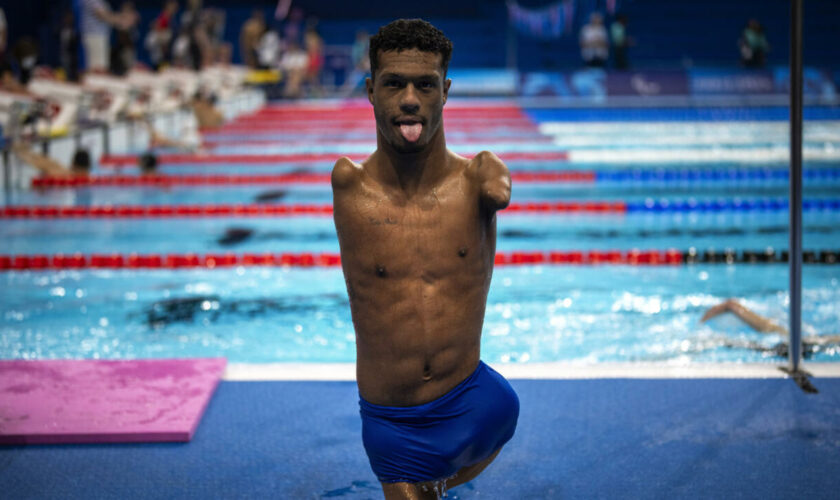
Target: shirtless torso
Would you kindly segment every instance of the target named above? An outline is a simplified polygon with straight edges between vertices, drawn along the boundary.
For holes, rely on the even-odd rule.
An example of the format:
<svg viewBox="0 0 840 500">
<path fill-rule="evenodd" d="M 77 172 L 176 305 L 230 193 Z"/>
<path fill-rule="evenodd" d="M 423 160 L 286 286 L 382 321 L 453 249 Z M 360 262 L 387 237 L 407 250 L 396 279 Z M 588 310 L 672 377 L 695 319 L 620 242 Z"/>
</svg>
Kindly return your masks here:
<svg viewBox="0 0 840 500">
<path fill-rule="evenodd" d="M 335 219 L 341 246 L 342 260 L 357 339 L 357 376 L 360 394 L 371 403 L 405 406 L 423 403 L 443 394 L 469 375 L 478 364 L 481 332 L 494 261 L 496 232 L 495 210 L 500 207 L 482 196 L 482 186 L 488 180 L 506 183 L 507 170 L 495 156 L 483 152 L 470 161 L 445 150 L 430 179 L 413 193 L 392 185 L 382 177 L 388 162 L 382 153 L 376 153 L 360 166 L 342 158 L 337 164 L 333 175 Z"/>
<path fill-rule="evenodd" d="M 496 211 L 508 206 L 511 192 L 510 175 L 504 164 L 490 152 L 482 152 L 470 160 L 451 153 L 445 143 L 442 114 L 451 81 L 445 79 L 444 45 L 452 46 L 438 30 L 421 20 L 399 20 L 382 28 L 371 42 L 373 76 L 365 82 L 376 120 L 377 150 L 359 165 L 344 157 L 336 163 L 332 175 L 334 216 L 356 337 L 362 439 L 373 470 L 381 482 L 386 499 L 433 498 L 447 483 L 452 486 L 471 480 L 491 463 L 514 433 L 519 410 L 518 398 L 506 380 L 479 359 L 481 331 L 494 262 L 496 234 Z M 436 39 L 437 49 L 422 51 L 411 44 L 431 44 Z M 402 48 L 375 49 L 377 44 L 394 47 L 402 44 Z"/>
<path fill-rule="evenodd" d="M 373 403 L 407 406 L 422 403 L 441 395 L 468 376 L 478 365 L 481 330 L 495 254 L 495 211 L 508 205 L 510 197 L 510 175 L 504 164 L 493 154 L 484 151 L 471 160 L 455 155 L 446 148 L 442 116 L 450 81 L 443 78 L 440 55 L 414 50 L 381 53 L 376 81 L 368 81 L 368 93 L 377 122 L 377 150 L 359 166 L 344 157 L 336 163 L 332 177 L 335 219 L 357 341 L 357 378 L 361 396 Z"/>
</svg>

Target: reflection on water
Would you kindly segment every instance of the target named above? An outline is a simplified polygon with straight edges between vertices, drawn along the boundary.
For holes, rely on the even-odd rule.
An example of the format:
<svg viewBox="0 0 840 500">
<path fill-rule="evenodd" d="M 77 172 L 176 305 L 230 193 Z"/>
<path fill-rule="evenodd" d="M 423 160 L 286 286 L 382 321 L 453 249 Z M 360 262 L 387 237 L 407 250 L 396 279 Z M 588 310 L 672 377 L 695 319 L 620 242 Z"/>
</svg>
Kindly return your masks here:
<svg viewBox="0 0 840 500">
<path fill-rule="evenodd" d="M 153 303 L 143 312 L 147 325 L 155 329 L 160 329 L 174 323 L 185 323 L 200 322 L 206 324 L 224 319 L 237 320 L 237 316 L 247 319 L 251 319 L 277 313 L 307 314 L 327 308 L 348 307 L 347 297 L 339 294 L 323 294 L 316 297 L 309 295 L 301 295 L 278 298 L 234 299 L 223 299 L 216 295 L 171 298 Z"/>
</svg>

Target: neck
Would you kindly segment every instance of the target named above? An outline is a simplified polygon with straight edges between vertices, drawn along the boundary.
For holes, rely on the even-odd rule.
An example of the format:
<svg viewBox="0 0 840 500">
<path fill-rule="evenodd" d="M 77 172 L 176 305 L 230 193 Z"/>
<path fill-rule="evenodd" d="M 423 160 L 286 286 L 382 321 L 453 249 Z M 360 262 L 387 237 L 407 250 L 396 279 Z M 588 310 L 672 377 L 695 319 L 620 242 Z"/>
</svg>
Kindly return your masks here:
<svg viewBox="0 0 840 500">
<path fill-rule="evenodd" d="M 420 151 L 408 153 L 398 151 L 383 138 L 381 134 L 377 132 L 377 152 L 380 159 L 378 163 L 381 180 L 385 183 L 401 190 L 410 197 L 418 192 L 434 187 L 439 179 L 448 169 L 448 154 L 442 124 L 436 132 L 429 143 Z"/>
</svg>

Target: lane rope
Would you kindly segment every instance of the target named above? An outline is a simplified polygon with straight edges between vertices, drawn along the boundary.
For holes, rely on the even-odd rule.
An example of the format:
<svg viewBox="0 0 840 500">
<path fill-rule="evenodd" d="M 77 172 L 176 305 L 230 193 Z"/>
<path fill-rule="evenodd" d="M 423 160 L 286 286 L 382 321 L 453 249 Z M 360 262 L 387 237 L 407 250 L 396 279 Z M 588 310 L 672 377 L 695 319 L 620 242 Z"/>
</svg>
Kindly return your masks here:
<svg viewBox="0 0 840 500">
<path fill-rule="evenodd" d="M 223 164 L 227 165 L 236 164 L 258 165 L 263 164 L 274 165 L 292 163 L 296 164 L 307 163 L 335 163 L 342 155 L 331 153 L 322 153 L 306 154 L 292 153 L 290 154 L 162 154 L 158 156 L 158 162 L 163 165 L 188 164 Z M 503 160 L 511 162 L 516 161 L 548 161 L 561 162 L 569 160 L 569 153 L 564 151 L 524 152 L 511 151 L 499 155 Z M 138 155 L 108 155 L 100 158 L 99 165 L 103 167 L 123 168 L 128 167 L 136 167 L 138 163 Z M 346 156 L 357 163 L 367 158 L 370 154 L 350 154 Z M 475 154 L 468 154 L 471 158 Z"/>
<path fill-rule="evenodd" d="M 278 217 L 332 215 L 333 209 L 331 204 L 188 204 L 184 205 L 111 205 L 89 206 L 6 206 L 0 210 L 0 219 L 59 219 L 82 218 L 109 218 L 113 219 L 186 217 L 191 218 L 222 217 Z M 703 212 L 778 212 L 788 210 L 788 201 L 783 198 L 744 200 L 739 199 L 729 200 L 647 200 L 639 202 L 607 201 L 533 202 L 513 203 L 500 213 L 569 214 L 578 213 L 601 214 Z M 840 199 L 805 199 L 802 204 L 805 212 L 840 212 Z"/>
<path fill-rule="evenodd" d="M 186 175 L 114 176 L 97 176 L 62 178 L 32 178 L 31 186 L 36 188 L 97 187 L 158 187 L 181 186 L 290 184 L 326 184 L 330 182 L 330 173 L 295 173 L 291 174 L 245 175 L 226 174 L 212 175 Z M 580 171 L 563 171 L 559 172 L 530 172 L 512 173 L 513 182 L 533 183 L 537 182 L 590 183 L 594 182 L 595 177 L 592 172 Z"/>
<path fill-rule="evenodd" d="M 283 267 L 336 267 L 341 265 L 339 253 L 304 253 L 245 253 L 199 254 L 195 253 L 175 254 L 84 254 L 80 253 L 68 254 L 0 255 L 0 271 L 96 269 L 207 269 L 260 266 Z M 711 249 L 703 251 L 692 248 L 683 251 L 675 249 L 659 250 L 646 250 L 534 251 L 498 252 L 495 257 L 495 265 L 598 265 L 673 266 L 687 264 L 733 264 L 737 263 L 756 264 L 785 263 L 788 258 L 788 252 L 768 248 L 764 250 L 741 250 L 728 249 L 721 251 Z M 840 259 L 840 250 L 809 250 L 802 253 L 805 264 L 837 264 Z"/>
</svg>

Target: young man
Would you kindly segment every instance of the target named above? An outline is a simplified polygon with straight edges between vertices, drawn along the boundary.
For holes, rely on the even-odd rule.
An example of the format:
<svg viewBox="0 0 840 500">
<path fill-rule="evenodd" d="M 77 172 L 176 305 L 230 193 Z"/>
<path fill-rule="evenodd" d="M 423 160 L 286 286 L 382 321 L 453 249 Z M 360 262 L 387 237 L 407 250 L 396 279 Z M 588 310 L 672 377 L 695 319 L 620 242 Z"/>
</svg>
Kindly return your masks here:
<svg viewBox="0 0 840 500">
<path fill-rule="evenodd" d="M 337 161 L 332 174 L 335 219 L 357 343 L 357 379 L 360 396 L 363 440 L 372 468 L 382 484 L 386 499 L 435 497 L 435 492 L 471 480 L 491 462 L 514 433 L 520 404 L 512 388 L 500 375 L 479 360 L 480 338 L 495 254 L 496 212 L 509 204 L 511 190 L 510 175 L 505 165 L 494 154 L 483 151 L 470 161 L 447 150 L 441 116 L 451 82 L 445 77 L 453 45 L 439 30 L 423 20 L 397 20 L 381 28 L 370 42 L 371 77 L 366 80 L 367 95 L 373 106 L 377 129 L 377 150 L 359 165 L 344 157 Z"/>
</svg>

